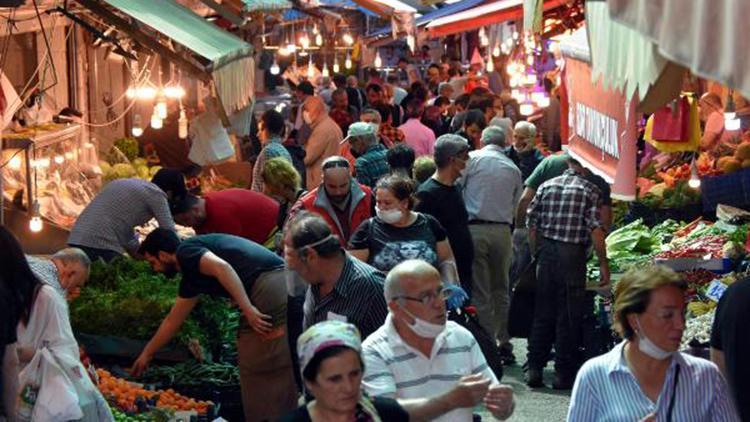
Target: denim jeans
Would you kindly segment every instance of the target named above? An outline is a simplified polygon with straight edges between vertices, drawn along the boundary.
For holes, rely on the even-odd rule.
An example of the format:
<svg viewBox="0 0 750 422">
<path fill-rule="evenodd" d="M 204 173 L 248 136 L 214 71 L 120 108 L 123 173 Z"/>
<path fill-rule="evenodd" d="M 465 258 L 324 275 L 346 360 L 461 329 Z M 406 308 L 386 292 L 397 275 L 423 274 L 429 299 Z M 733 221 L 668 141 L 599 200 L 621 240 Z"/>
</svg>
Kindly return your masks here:
<svg viewBox="0 0 750 422">
<path fill-rule="evenodd" d="M 555 346 L 555 370 L 561 377 L 574 377 L 581 362 L 582 332 L 583 320 L 586 313 L 591 311 L 590 297 L 585 293 L 586 271 L 586 246 L 541 238 L 537 266 L 536 301 L 534 319 L 528 349 L 529 369 L 542 369 L 546 364 L 553 342 Z"/>
</svg>

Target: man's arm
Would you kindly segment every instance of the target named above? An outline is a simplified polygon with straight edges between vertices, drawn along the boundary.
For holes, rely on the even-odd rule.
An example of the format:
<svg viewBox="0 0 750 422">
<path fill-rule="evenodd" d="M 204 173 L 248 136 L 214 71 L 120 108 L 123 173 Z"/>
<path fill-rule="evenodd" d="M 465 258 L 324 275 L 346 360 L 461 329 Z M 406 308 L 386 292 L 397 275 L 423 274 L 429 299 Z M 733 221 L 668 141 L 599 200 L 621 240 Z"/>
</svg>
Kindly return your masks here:
<svg viewBox="0 0 750 422">
<path fill-rule="evenodd" d="M 203 254 L 200 260 L 200 272 L 205 275 L 211 276 L 217 279 L 238 306 L 247 319 L 253 329 L 257 332 L 262 334 L 270 331 L 272 324 L 267 320 L 271 317 L 261 313 L 251 302 L 240 278 L 230 264 L 210 251 Z"/>
<path fill-rule="evenodd" d="M 526 186 L 520 199 L 516 212 L 516 221 L 515 223 L 517 228 L 521 228 L 526 227 L 526 222 L 527 210 L 533 199 L 536 193 L 536 190 Z"/>
<path fill-rule="evenodd" d="M 453 389 L 443 394 L 428 398 L 412 399 L 399 399 L 398 402 L 409 414 L 410 420 L 421 421 L 429 421 L 437 418 L 455 409 L 462 408 L 472 408 L 482 401 L 486 397 L 491 380 L 485 377 L 481 373 L 462 377 Z"/>
<path fill-rule="evenodd" d="M 146 370 L 155 353 L 169 342 L 179 330 L 186 319 L 198 301 L 198 297 L 190 298 L 184 298 L 178 297 L 166 318 L 163 321 L 155 334 L 145 347 L 131 369 L 131 374 L 136 377 Z"/>
<path fill-rule="evenodd" d="M 602 205 L 600 208 L 601 219 L 605 233 L 610 233 L 611 231 L 613 219 L 613 210 L 611 205 Z"/>
<path fill-rule="evenodd" d="M 727 377 L 725 357 L 724 352 L 713 347 L 710 347 L 710 355 L 711 361 L 717 365 L 720 371 L 725 378 Z"/>
<path fill-rule="evenodd" d="M 610 272 L 609 268 L 605 242 L 606 234 L 602 227 L 598 227 L 593 230 L 591 235 L 594 249 L 598 259 L 600 267 L 600 286 L 605 286 L 610 284 Z"/>
</svg>

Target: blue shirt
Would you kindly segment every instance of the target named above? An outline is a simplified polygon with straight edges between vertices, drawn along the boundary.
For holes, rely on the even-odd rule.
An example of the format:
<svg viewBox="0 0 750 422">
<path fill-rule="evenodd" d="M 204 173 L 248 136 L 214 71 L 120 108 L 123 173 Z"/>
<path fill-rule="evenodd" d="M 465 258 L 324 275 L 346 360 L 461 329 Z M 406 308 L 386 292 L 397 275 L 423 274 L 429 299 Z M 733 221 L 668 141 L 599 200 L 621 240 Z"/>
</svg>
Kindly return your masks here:
<svg viewBox="0 0 750 422">
<path fill-rule="evenodd" d="M 624 356 L 625 340 L 608 353 L 587 361 L 579 372 L 573 390 L 567 420 L 571 422 L 584 421 L 637 421 L 654 412 L 658 422 L 666 421 L 669 404 L 672 398 L 676 366 L 681 366 L 674 401 L 672 421 L 688 422 L 693 421 L 740 421 L 729 396 L 727 384 L 717 368 L 712 362 L 680 353 L 675 354 L 667 371 L 663 387 L 655 404 L 644 393 L 628 366 Z"/>
</svg>

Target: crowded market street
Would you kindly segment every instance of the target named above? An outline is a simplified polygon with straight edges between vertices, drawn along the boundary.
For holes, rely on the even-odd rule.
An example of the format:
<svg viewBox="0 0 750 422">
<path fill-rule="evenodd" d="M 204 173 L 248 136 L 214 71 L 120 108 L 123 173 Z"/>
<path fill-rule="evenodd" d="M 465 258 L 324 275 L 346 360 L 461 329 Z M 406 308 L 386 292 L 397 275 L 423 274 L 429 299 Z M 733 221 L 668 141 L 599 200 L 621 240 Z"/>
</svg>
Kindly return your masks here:
<svg viewBox="0 0 750 422">
<path fill-rule="evenodd" d="M 0 0 L 0 422 L 176 422 L 625 421 L 750 421 L 750 337 L 744 324 L 750 317 L 750 69 L 745 56 L 750 47 L 743 25 L 750 15 L 749 1 L 717 0 L 710 3 L 691 0 Z"/>
</svg>

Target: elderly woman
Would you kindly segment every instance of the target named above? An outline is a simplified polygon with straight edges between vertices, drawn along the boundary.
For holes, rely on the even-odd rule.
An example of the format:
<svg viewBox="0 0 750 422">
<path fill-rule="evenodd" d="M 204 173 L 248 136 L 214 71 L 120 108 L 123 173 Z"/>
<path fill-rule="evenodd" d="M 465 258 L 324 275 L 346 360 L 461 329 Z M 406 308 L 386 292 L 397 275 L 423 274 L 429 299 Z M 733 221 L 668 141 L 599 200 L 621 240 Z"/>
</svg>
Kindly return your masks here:
<svg viewBox="0 0 750 422">
<path fill-rule="evenodd" d="M 386 273 L 398 264 L 409 259 L 422 259 L 440 270 L 444 282 L 456 283 L 458 280 L 454 257 L 445 229 L 433 216 L 413 211 L 415 196 L 415 185 L 414 181 L 400 174 L 392 174 L 381 179 L 377 184 L 376 197 L 376 216 L 362 223 L 350 239 L 349 248 L 352 255 Z"/>
<path fill-rule="evenodd" d="M 326 113 L 325 106 L 322 99 L 318 97 L 311 97 L 304 103 L 303 110 L 303 119 L 311 128 L 311 133 L 305 145 L 305 154 L 304 162 L 306 169 L 306 185 L 308 189 L 312 189 L 320 185 L 322 176 L 322 163 L 327 158 L 338 154 L 339 150 L 339 145 L 343 138 L 343 133 L 337 123 Z"/>
<path fill-rule="evenodd" d="M 673 271 L 665 267 L 654 266 L 629 272 L 616 285 L 614 303 L 615 328 L 625 340 L 606 354 L 589 360 L 580 370 L 573 389 L 567 421 L 583 421 L 740 421 L 730 399 L 726 382 L 712 362 L 678 352 L 685 325 L 685 282 Z"/>
<path fill-rule="evenodd" d="M 521 171 L 523 180 L 525 180 L 529 177 L 544 158 L 543 154 L 536 148 L 535 141 L 537 133 L 537 129 L 532 123 L 525 121 L 519 121 L 512 132 L 513 134 L 513 144 L 508 153 L 508 157 L 512 160 Z"/>
</svg>

